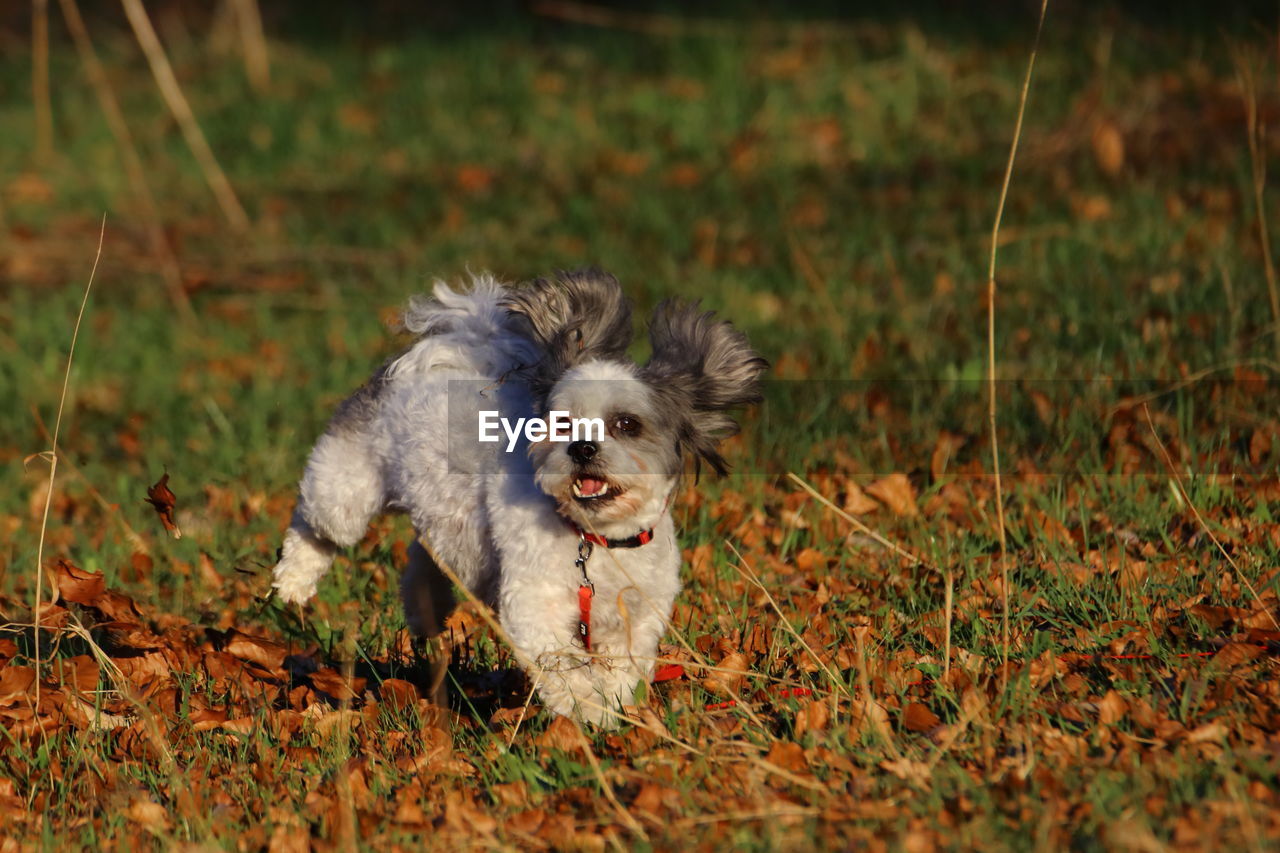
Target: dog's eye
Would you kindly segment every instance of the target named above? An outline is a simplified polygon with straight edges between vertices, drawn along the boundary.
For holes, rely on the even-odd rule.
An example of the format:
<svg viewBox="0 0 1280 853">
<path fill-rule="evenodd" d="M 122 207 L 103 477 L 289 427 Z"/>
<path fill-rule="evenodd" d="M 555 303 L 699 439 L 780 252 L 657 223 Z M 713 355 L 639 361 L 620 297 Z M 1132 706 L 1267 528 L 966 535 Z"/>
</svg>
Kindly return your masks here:
<svg viewBox="0 0 1280 853">
<path fill-rule="evenodd" d="M 639 420 L 631 416 L 621 416 L 615 420 L 613 426 L 616 431 L 623 434 L 633 435 L 639 432 L 641 426 Z"/>
</svg>

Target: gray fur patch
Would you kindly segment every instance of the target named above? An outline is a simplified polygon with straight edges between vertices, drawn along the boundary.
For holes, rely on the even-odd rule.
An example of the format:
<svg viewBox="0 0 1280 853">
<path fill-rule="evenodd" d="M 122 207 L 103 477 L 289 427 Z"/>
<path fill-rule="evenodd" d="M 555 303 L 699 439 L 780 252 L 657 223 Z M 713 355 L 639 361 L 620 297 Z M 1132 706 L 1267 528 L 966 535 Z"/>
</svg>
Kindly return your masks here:
<svg viewBox="0 0 1280 853">
<path fill-rule="evenodd" d="M 381 397 L 387 385 L 387 372 L 394 359 L 386 362 L 362 385 L 339 405 L 329 423 L 327 431 L 332 433 L 341 431 L 361 432 L 377 418 L 381 402 Z"/>
<path fill-rule="evenodd" d="M 598 269 L 557 272 L 552 278 L 541 278 L 512 290 L 503 305 L 526 324 L 525 333 L 542 347 L 546 354 L 531 378 L 536 394 L 543 396 L 561 375 L 576 364 L 590 360 L 622 359 L 632 339 L 631 306 L 615 277 Z"/>
<path fill-rule="evenodd" d="M 679 445 L 707 463 L 719 474 L 725 474 L 728 466 L 717 448 L 720 441 L 736 433 L 739 425 L 726 411 L 760 401 L 759 377 L 769 367 L 768 362 L 752 349 L 746 337 L 728 322 L 717 320 L 713 312 L 701 311 L 697 303 L 683 304 L 668 299 L 656 307 L 650 324 L 651 358 L 640 374 L 675 422 Z"/>
</svg>

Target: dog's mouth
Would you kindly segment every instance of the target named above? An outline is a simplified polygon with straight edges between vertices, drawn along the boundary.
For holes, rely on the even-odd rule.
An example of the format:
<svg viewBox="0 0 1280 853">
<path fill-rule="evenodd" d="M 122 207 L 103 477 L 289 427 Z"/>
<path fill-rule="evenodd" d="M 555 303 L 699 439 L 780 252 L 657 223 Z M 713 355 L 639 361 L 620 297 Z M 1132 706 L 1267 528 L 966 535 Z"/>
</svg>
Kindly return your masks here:
<svg viewBox="0 0 1280 853">
<path fill-rule="evenodd" d="M 573 498 L 578 502 L 584 504 L 593 504 L 607 502 L 614 499 L 621 493 L 621 489 L 615 484 L 604 478 L 595 476 L 579 475 L 573 479 L 571 487 Z"/>
</svg>

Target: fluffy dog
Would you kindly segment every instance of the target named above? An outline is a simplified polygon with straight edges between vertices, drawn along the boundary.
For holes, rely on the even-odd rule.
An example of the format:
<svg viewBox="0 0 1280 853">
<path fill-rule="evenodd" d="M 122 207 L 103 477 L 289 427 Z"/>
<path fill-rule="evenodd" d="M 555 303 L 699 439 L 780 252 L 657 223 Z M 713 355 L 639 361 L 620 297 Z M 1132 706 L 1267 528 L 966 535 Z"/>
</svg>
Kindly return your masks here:
<svg viewBox="0 0 1280 853">
<path fill-rule="evenodd" d="M 631 340 L 631 307 L 613 276 L 588 269 L 513 287 L 479 275 L 464 293 L 438 282 L 432 298 L 412 301 L 403 324 L 419 338 L 344 402 L 311 452 L 273 583 L 284 601 L 298 604 L 312 597 L 338 549 L 358 542 L 375 513 L 407 511 L 418 533 L 401 586 L 407 624 L 419 637 L 435 636 L 453 603 L 452 589 L 438 565 L 447 565 L 476 596 L 497 610 L 502 627 L 548 710 L 608 727 L 651 673 L 679 586 L 680 551 L 668 509 L 689 455 L 722 474 L 727 466 L 716 446 L 738 426 L 726 411 L 759 400 L 758 379 L 767 364 L 732 326 L 695 306 L 667 302 L 657 307 L 650 324 L 651 358 L 641 367 L 624 355 Z M 559 411 L 598 429 L 587 437 L 550 433 L 512 433 L 509 424 Z M 486 412 L 505 420 L 507 435 L 480 437 Z"/>
</svg>

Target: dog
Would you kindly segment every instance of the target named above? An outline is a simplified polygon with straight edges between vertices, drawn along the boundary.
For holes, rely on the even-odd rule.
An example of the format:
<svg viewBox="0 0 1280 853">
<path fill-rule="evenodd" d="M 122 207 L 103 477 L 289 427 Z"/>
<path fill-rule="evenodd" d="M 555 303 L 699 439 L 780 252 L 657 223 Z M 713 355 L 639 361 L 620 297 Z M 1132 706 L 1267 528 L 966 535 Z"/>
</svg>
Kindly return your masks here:
<svg viewBox="0 0 1280 853">
<path fill-rule="evenodd" d="M 667 301 L 655 308 L 649 327 L 652 355 L 642 367 L 625 355 L 632 339 L 631 307 L 616 278 L 595 269 L 556 274 L 521 286 L 503 284 L 490 275 L 473 276 L 469 290 L 436 283 L 432 297 L 412 300 L 402 322 L 417 340 L 341 404 L 311 453 L 300 484 L 298 501 L 273 576 L 273 586 L 285 603 L 303 603 L 314 595 L 338 548 L 356 544 L 379 512 L 407 512 L 417 532 L 400 585 L 407 625 L 417 637 L 436 637 L 455 600 L 444 565 L 479 599 L 492 608 L 545 709 L 599 726 L 613 727 L 650 677 L 679 587 L 682 560 L 669 507 L 690 457 L 723 475 L 728 467 L 717 445 L 739 429 L 730 411 L 760 400 L 759 379 L 768 364 L 733 326 L 692 304 Z"/>
</svg>

